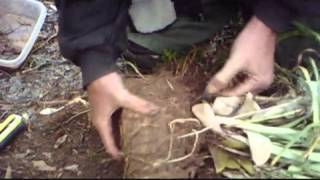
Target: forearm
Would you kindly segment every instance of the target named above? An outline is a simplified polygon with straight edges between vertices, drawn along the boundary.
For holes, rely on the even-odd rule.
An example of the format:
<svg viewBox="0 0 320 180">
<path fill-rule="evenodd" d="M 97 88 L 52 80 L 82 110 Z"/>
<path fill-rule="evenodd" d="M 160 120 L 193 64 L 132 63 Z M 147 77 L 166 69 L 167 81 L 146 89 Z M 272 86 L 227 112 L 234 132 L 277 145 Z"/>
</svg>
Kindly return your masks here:
<svg viewBox="0 0 320 180">
<path fill-rule="evenodd" d="M 115 70 L 115 61 L 126 47 L 127 40 L 126 31 L 126 27 L 128 23 L 128 11 L 129 1 L 125 0 L 97 0 L 93 1 L 85 0 L 56 0 L 59 13 L 59 43 L 61 52 L 63 56 L 72 61 L 81 68 L 83 76 L 83 83 L 85 87 L 91 82 Z"/>
</svg>

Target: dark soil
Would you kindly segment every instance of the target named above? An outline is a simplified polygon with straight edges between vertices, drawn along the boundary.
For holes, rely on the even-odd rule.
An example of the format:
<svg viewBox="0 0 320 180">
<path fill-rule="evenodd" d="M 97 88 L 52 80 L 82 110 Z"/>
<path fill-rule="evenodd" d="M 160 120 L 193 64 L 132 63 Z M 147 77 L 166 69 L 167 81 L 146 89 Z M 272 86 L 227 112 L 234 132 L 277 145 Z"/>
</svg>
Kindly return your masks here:
<svg viewBox="0 0 320 180">
<path fill-rule="evenodd" d="M 1 163 L 0 170 L 0 177 L 4 177 L 4 175 L 8 166 L 12 167 L 12 176 L 16 178 L 73 178 L 77 177 L 88 178 L 120 178 L 122 175 L 122 166 L 119 162 L 112 161 L 108 155 L 104 151 L 98 135 L 95 130 L 91 127 L 87 117 L 87 115 L 80 116 L 70 123 L 66 124 L 63 121 L 69 118 L 71 114 L 67 114 L 59 120 L 47 124 L 40 128 L 38 127 L 33 127 L 28 131 L 26 131 L 16 137 L 12 144 L 0 153 L 0 159 Z M 38 161 L 40 160 L 44 161 L 48 165 L 56 168 L 56 171 L 40 171 L 38 168 L 34 167 L 32 161 Z M 65 135 L 68 135 L 66 141 L 59 148 L 55 149 L 54 146 L 58 138 Z M 79 167 L 72 171 L 63 169 L 65 166 L 75 165 Z"/>
</svg>

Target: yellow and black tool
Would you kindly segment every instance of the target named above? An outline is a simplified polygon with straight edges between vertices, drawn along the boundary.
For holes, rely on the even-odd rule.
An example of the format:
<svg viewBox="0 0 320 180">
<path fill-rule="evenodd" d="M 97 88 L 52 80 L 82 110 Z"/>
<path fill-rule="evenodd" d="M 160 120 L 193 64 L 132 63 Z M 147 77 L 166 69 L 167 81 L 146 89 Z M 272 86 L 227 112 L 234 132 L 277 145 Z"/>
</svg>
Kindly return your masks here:
<svg viewBox="0 0 320 180">
<path fill-rule="evenodd" d="M 7 116 L 4 121 L 0 122 L 0 150 L 1 150 L 6 147 L 13 138 L 23 130 L 26 128 L 26 125 L 21 116 L 14 114 L 10 114 L 12 115 Z"/>
</svg>

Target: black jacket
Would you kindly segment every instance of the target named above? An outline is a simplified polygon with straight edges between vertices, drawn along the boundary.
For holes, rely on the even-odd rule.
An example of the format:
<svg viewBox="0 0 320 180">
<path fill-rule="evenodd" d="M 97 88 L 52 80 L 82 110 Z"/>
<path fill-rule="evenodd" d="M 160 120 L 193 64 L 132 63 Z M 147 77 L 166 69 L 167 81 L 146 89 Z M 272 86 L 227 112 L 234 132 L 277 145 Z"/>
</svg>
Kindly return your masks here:
<svg viewBox="0 0 320 180">
<path fill-rule="evenodd" d="M 56 4 L 59 12 L 59 43 L 61 52 L 63 56 L 71 60 L 82 69 L 84 87 L 92 81 L 106 74 L 115 70 L 115 60 L 119 57 L 121 52 L 126 49 L 127 39 L 126 28 L 129 21 L 128 9 L 130 5 L 130 0 L 56 0 Z M 242 0 L 250 6 L 254 14 L 268 26 L 277 32 L 284 31 L 288 29 L 292 20 L 300 16 L 309 16 L 320 15 L 320 0 Z"/>
</svg>

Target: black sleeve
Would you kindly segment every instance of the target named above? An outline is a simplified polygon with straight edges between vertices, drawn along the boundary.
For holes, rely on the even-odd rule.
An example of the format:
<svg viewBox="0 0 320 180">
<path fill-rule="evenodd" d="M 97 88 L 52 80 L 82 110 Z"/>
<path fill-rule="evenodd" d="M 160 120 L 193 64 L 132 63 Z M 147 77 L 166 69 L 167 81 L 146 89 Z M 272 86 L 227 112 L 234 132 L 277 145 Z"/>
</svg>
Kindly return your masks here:
<svg viewBox="0 0 320 180">
<path fill-rule="evenodd" d="M 126 28 L 129 20 L 128 9 L 131 1 L 125 0 L 55 0 L 59 14 L 59 37 L 58 35 L 60 50 L 63 56 L 72 61 L 81 68 L 83 76 L 83 85 L 86 87 L 89 83 L 102 76 L 115 70 L 115 61 L 126 47 L 127 41 L 127 37 Z"/>
<path fill-rule="evenodd" d="M 320 18 L 320 0 L 257 0 L 253 2 L 253 13 L 262 21 L 268 26 L 272 29 L 277 32 L 282 32 L 290 29 L 292 21 L 300 17 L 304 17 L 319 16 Z"/>
</svg>

